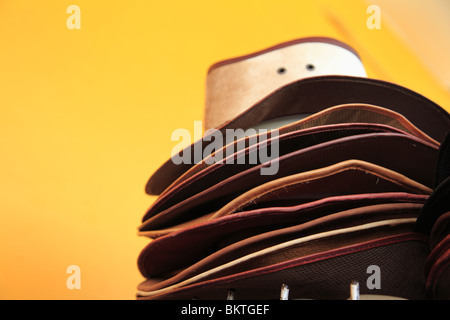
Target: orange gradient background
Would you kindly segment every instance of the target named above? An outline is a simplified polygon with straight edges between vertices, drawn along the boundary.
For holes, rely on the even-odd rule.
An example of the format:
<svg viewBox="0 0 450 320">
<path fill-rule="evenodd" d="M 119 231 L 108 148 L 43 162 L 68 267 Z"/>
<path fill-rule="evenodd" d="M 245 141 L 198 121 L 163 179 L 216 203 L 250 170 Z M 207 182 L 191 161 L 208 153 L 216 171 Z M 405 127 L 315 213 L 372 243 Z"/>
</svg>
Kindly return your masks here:
<svg viewBox="0 0 450 320">
<path fill-rule="evenodd" d="M 387 0 L 383 1 L 341 0 L 299 1 L 295 0 L 221 1 L 203 0 L 187 1 L 111 0 L 107 1 L 65 0 L 16 1 L 1 0 L 0 9 L 0 299 L 135 299 L 136 286 L 143 280 L 136 267 L 137 256 L 150 239 L 137 237 L 137 228 L 143 215 L 154 199 L 144 193 L 145 183 L 152 173 L 169 158 L 176 143 L 170 140 L 172 131 L 178 128 L 193 130 L 194 121 L 203 118 L 204 84 L 207 68 L 216 61 L 257 51 L 281 42 L 308 36 L 328 36 L 346 42 L 359 52 L 370 77 L 394 82 L 419 92 L 450 111 L 450 80 L 448 22 L 450 18 L 448 1 Z M 365 24 L 369 16 L 366 10 L 370 4 L 380 5 L 382 21 L 380 30 L 369 30 Z M 81 269 L 81 289 L 69 290 L 66 285 L 68 265 L 78 265 Z M 66 25 L 68 6 L 75 4 L 81 8 L 81 29 L 69 30 Z"/>
</svg>

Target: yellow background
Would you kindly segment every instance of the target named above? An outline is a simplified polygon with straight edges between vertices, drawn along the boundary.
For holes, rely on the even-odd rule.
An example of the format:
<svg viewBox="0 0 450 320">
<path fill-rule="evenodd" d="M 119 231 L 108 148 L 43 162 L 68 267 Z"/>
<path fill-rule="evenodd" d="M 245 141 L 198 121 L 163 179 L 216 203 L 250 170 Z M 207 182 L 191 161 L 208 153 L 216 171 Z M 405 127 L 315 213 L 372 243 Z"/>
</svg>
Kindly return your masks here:
<svg viewBox="0 0 450 320">
<path fill-rule="evenodd" d="M 194 120 L 201 120 L 203 115 L 204 84 L 207 67 L 220 60 L 253 52 L 285 41 L 308 36 L 329 36 L 348 43 L 360 52 L 370 77 L 396 82 L 429 97 L 446 109 L 450 109 L 448 50 L 448 36 L 443 25 L 449 9 L 443 1 L 397 1 L 323 0 L 319 1 L 219 0 L 165 1 L 141 0 L 126 1 L 58 0 L 1 0 L 0 8 L 0 299 L 134 299 L 137 285 L 142 279 L 136 267 L 137 256 L 149 240 L 135 235 L 141 218 L 154 199 L 143 192 L 148 178 L 170 155 L 175 143 L 170 140 L 171 132 L 179 127 L 193 130 Z M 368 4 L 379 4 L 383 18 L 380 30 L 369 30 L 366 25 Z M 81 8 L 81 30 L 68 30 L 66 8 L 73 3 Z M 66 268 L 73 264 L 81 267 L 81 290 L 68 290 Z"/>
</svg>

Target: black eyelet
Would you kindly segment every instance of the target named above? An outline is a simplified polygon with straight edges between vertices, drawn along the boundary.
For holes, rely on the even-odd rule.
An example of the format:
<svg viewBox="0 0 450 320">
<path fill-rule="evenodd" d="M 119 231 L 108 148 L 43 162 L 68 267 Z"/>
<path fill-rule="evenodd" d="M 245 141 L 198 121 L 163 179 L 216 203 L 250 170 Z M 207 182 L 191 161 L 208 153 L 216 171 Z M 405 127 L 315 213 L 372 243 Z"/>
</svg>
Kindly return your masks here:
<svg viewBox="0 0 450 320">
<path fill-rule="evenodd" d="M 277 73 L 281 75 L 282 74 L 284 74 L 288 71 L 283 67 L 282 67 L 278 69 L 277 72 Z"/>
<path fill-rule="evenodd" d="M 310 71 L 314 71 L 315 70 L 315 66 L 311 64 L 307 64 L 306 67 L 307 70 Z"/>
</svg>

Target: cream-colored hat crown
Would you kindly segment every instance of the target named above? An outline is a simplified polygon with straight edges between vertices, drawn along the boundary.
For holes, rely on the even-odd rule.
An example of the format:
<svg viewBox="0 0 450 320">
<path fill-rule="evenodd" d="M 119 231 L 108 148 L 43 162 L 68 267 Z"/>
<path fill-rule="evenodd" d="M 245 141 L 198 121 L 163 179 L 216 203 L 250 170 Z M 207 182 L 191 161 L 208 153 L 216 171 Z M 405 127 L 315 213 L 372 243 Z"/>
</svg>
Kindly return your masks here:
<svg viewBox="0 0 450 320">
<path fill-rule="evenodd" d="M 328 75 L 343 75 L 359 77 L 366 77 L 366 72 L 358 54 L 349 46 L 334 39 L 319 37 L 321 38 L 307 38 L 290 41 L 252 54 L 227 60 L 214 64 L 208 71 L 206 82 L 206 95 L 204 125 L 205 129 L 215 128 L 232 119 L 275 90 L 289 83 L 300 79 Z"/>
</svg>

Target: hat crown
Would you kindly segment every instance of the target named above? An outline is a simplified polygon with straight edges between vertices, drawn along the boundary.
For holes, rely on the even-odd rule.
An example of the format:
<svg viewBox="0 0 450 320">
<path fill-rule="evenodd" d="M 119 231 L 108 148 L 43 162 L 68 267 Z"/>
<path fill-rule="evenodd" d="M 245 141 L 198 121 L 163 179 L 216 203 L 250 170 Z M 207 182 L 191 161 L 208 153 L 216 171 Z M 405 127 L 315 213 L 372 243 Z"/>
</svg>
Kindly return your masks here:
<svg viewBox="0 0 450 320">
<path fill-rule="evenodd" d="M 358 54 L 349 46 L 336 40 L 328 38 L 304 38 L 280 44 L 270 48 L 244 56 L 222 61 L 213 65 L 209 70 L 206 81 L 206 94 L 204 124 L 205 129 L 216 128 L 237 116 L 274 91 L 292 82 L 302 79 L 327 75 L 366 77 L 366 71 Z"/>
</svg>

